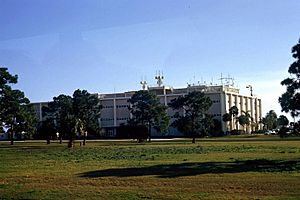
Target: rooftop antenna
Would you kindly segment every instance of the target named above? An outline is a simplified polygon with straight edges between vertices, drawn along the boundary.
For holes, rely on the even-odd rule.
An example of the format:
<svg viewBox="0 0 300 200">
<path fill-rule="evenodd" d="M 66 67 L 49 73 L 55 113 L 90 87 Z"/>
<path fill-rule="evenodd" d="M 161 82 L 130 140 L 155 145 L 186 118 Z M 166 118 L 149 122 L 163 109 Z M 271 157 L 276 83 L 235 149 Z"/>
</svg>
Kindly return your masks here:
<svg viewBox="0 0 300 200">
<path fill-rule="evenodd" d="M 221 81 L 221 85 L 223 85 L 223 77 L 221 72 L 221 78 L 219 80 Z"/>
<path fill-rule="evenodd" d="M 164 80 L 163 71 L 161 76 L 160 72 L 159 70 L 157 75 L 157 71 L 156 73 L 155 80 L 156 78 L 158 87 L 161 87 L 163 84 L 163 78 Z"/>
<path fill-rule="evenodd" d="M 221 80 L 221 84 L 224 85 L 224 84 L 229 85 L 233 87 L 234 85 L 234 78 L 230 77 L 229 73 L 228 76 L 229 77 L 223 77 L 222 72 L 221 74 L 221 78 L 218 80 Z"/>
<path fill-rule="evenodd" d="M 193 86 L 195 86 L 195 73 L 193 76 Z"/>
<path fill-rule="evenodd" d="M 147 82 L 145 78 L 141 78 L 143 79 L 140 81 L 141 86 L 142 84 L 142 89 L 145 90 L 147 90 L 148 89 L 147 84 Z"/>
<path fill-rule="evenodd" d="M 253 90 L 251 85 L 247 85 L 246 88 L 248 88 L 250 91 L 250 95 L 253 96 Z"/>
</svg>

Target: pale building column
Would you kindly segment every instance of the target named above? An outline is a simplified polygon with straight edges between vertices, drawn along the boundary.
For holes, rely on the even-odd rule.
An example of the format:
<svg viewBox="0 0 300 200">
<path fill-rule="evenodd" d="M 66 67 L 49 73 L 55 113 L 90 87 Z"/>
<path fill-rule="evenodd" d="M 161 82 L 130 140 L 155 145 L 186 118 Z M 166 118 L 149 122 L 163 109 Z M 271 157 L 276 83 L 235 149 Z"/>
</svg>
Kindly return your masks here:
<svg viewBox="0 0 300 200">
<path fill-rule="evenodd" d="M 220 95 L 220 103 L 221 117 L 226 113 L 226 104 L 227 106 L 226 93 L 224 92 L 223 91 Z M 228 131 L 228 126 L 226 121 L 226 123 L 222 120 L 221 119 L 222 129 L 224 132 L 227 131 Z"/>
<path fill-rule="evenodd" d="M 116 107 L 116 99 L 113 99 L 113 113 L 114 125 L 116 128 L 117 124 L 117 120 Z"/>
<path fill-rule="evenodd" d="M 250 98 L 246 97 L 246 104 L 245 108 L 246 106 L 245 112 L 248 112 L 249 110 L 249 99 Z M 246 133 L 249 133 L 249 127 L 250 126 L 246 125 Z M 250 112 L 249 114 L 251 115 Z"/>
<path fill-rule="evenodd" d="M 262 117 L 262 106 L 261 99 L 259 99 L 258 102 L 259 116 L 260 120 Z M 261 124 L 260 125 L 260 129 L 262 129 Z"/>
</svg>

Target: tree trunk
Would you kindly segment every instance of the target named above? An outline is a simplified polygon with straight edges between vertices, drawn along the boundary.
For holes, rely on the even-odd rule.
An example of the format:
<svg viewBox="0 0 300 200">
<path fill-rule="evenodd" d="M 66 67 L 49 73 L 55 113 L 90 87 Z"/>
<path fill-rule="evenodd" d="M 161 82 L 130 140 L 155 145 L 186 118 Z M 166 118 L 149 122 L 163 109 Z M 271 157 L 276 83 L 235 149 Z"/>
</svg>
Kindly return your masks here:
<svg viewBox="0 0 300 200">
<path fill-rule="evenodd" d="M 62 136 L 60 134 L 60 144 L 62 144 Z"/>
<path fill-rule="evenodd" d="M 47 144 L 50 144 L 50 138 L 48 136 L 47 140 Z"/>
<path fill-rule="evenodd" d="M 87 145 L 86 144 L 86 135 L 88 134 L 84 133 L 83 140 L 83 146 Z"/>
<path fill-rule="evenodd" d="M 13 124 L 11 127 L 11 131 L 10 135 L 11 145 L 14 145 L 14 137 Z"/>
<path fill-rule="evenodd" d="M 13 140 L 14 135 L 12 131 L 10 135 L 10 141 L 11 139 L 10 143 L 11 141 L 11 145 L 14 145 L 14 138 Z"/>
<path fill-rule="evenodd" d="M 74 140 L 70 139 L 68 143 L 68 147 L 71 148 L 75 147 L 74 146 Z"/>
<path fill-rule="evenodd" d="M 151 142 L 151 125 L 149 125 L 148 134 L 149 137 L 148 142 Z"/>
<path fill-rule="evenodd" d="M 192 142 L 193 143 L 195 143 L 195 137 L 193 137 Z"/>
<path fill-rule="evenodd" d="M 192 118 L 192 133 L 191 133 L 193 138 L 192 141 L 192 143 L 195 143 L 195 135 L 196 135 L 195 131 L 194 122 L 194 118 Z"/>
</svg>

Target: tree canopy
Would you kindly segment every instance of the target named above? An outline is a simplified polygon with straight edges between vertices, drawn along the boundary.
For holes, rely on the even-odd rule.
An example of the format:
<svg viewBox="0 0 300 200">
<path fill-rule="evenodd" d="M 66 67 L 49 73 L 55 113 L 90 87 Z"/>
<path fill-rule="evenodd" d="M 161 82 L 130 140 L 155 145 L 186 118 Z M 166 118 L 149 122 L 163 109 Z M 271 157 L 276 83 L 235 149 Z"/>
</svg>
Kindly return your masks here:
<svg viewBox="0 0 300 200">
<path fill-rule="evenodd" d="M 238 123 L 244 128 L 249 126 L 253 120 L 249 112 L 247 111 L 242 111 L 242 114 L 239 116 L 237 118 Z"/>
<path fill-rule="evenodd" d="M 33 134 L 35 130 L 36 119 L 35 114 L 28 98 L 25 97 L 24 92 L 16 89 L 12 89 L 11 85 L 17 83 L 18 75 L 12 75 L 8 72 L 8 68 L 0 68 L 0 124 L 2 130 L 6 129 L 10 134 L 11 144 L 15 143 L 14 142 L 14 137 L 19 136 L 30 138 Z"/>
<path fill-rule="evenodd" d="M 101 111 L 100 101 L 97 96 L 89 93 L 85 90 L 77 90 L 73 93 L 73 97 L 66 95 L 62 94 L 58 96 L 53 98 L 53 101 L 49 103 L 47 107 L 43 107 L 43 114 L 45 118 L 45 123 L 49 124 L 54 124 L 56 129 L 60 134 L 60 138 L 65 137 L 69 137 L 69 146 L 72 146 L 76 136 L 81 135 L 84 137 L 84 145 L 87 133 L 95 133 L 99 132 L 100 127 L 98 121 Z"/>
<path fill-rule="evenodd" d="M 290 66 L 288 70 L 290 77 L 283 80 L 281 83 L 284 86 L 286 86 L 286 92 L 282 94 L 280 98 L 279 97 L 279 102 L 283 111 L 287 113 L 289 112 L 290 113 L 292 117 L 296 117 L 300 116 L 300 38 L 298 42 L 295 46 L 292 47 L 292 55 L 295 60 Z"/>
<path fill-rule="evenodd" d="M 169 125 L 169 118 L 166 112 L 167 107 L 165 105 L 161 104 L 159 98 L 154 94 L 146 90 L 142 90 L 135 92 L 135 93 L 128 101 L 130 104 L 129 110 L 132 115 L 132 117 L 128 122 L 129 124 L 134 125 L 140 125 L 148 127 L 149 141 L 151 140 L 151 128 L 155 128 L 158 131 L 164 133 L 167 129 Z"/>
<path fill-rule="evenodd" d="M 270 130 L 275 129 L 277 127 L 278 123 L 277 115 L 274 110 L 270 110 L 262 120 L 262 122 L 264 126 L 265 129 Z"/>
<path fill-rule="evenodd" d="M 239 109 L 235 106 L 231 106 L 233 107 L 229 108 L 229 113 L 225 113 L 222 117 L 222 119 L 225 123 L 230 122 L 233 124 L 233 119 L 236 118 L 239 112 Z"/>
<path fill-rule="evenodd" d="M 283 115 L 280 115 L 277 120 L 278 125 L 282 127 L 284 127 L 288 125 L 289 125 L 289 121 L 287 117 Z"/>
<path fill-rule="evenodd" d="M 177 111 L 174 116 L 176 119 L 172 124 L 172 126 L 176 127 L 179 131 L 193 138 L 192 142 L 195 143 L 196 136 L 205 136 L 208 132 L 213 123 L 212 117 L 208 113 L 208 109 L 212 106 L 212 102 L 209 97 L 205 96 L 204 92 L 194 91 L 184 96 L 181 96 L 177 98 L 172 100 L 168 105 L 173 109 Z"/>
</svg>

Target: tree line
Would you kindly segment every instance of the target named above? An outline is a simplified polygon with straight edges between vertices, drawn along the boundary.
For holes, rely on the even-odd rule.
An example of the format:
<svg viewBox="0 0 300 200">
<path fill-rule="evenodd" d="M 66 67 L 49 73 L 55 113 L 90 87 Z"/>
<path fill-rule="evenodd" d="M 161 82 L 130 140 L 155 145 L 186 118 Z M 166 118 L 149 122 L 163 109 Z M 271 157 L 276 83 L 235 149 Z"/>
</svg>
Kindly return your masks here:
<svg viewBox="0 0 300 200">
<path fill-rule="evenodd" d="M 87 134 L 99 134 L 101 129 L 99 120 L 102 107 L 99 99 L 97 95 L 88 93 L 86 90 L 77 90 L 70 96 L 62 94 L 56 97 L 46 106 L 42 108 L 43 121 L 38 122 L 35 112 L 32 105 L 21 90 L 13 89 L 12 86 L 18 82 L 18 75 L 13 75 L 8 72 L 8 68 L 0 67 L 0 132 L 6 132 L 9 136 L 12 145 L 14 142 L 14 138 L 22 137 L 27 138 L 31 138 L 35 135 L 43 136 L 49 144 L 52 137 L 58 137 L 61 142 L 64 137 L 69 139 L 68 147 L 72 147 L 76 137 L 82 137 L 84 146 Z M 169 126 L 173 126 L 186 135 L 192 138 L 192 142 L 195 142 L 195 138 L 204 136 L 215 131 L 221 131 L 221 122 L 213 118 L 208 112 L 212 104 L 211 100 L 203 93 L 198 91 L 194 91 L 172 100 L 168 105 L 174 112 L 173 121 L 170 125 L 170 118 L 165 110 L 170 109 L 165 105 L 161 104 L 159 98 L 154 94 L 149 91 L 142 90 L 136 92 L 128 101 L 130 104 L 129 110 L 132 117 L 127 121 L 127 126 L 136 127 L 145 127 L 138 130 L 146 130 L 146 136 L 151 140 L 151 133 L 152 129 L 162 133 L 166 132 Z M 288 70 L 290 77 L 283 80 L 281 84 L 286 87 L 286 92 L 282 94 L 278 100 L 284 112 L 290 113 L 294 120 L 291 125 L 294 135 L 298 135 L 300 131 L 300 120 L 297 121 L 300 115 L 300 41 L 292 48 L 292 56 L 296 59 L 290 66 Z M 273 129 L 280 126 L 280 134 L 287 136 L 289 130 L 287 126 L 289 123 L 288 119 L 282 115 L 278 119 L 275 112 L 271 109 L 260 122 L 263 124 L 265 129 Z M 240 124 L 243 128 L 249 126 L 257 126 L 253 121 L 249 112 L 244 111 L 238 116 L 238 107 L 234 106 L 228 110 L 230 111 L 222 116 L 225 123 L 234 121 Z"/>
<path fill-rule="evenodd" d="M 72 96 L 62 94 L 56 97 L 53 97 L 53 101 L 49 102 L 47 106 L 42 106 L 42 112 L 43 120 L 38 122 L 33 106 L 23 92 L 16 89 L 12 89 L 12 85 L 17 83 L 18 75 L 10 75 L 7 68 L 0 68 L 1 77 L 0 88 L 0 108 L 1 132 L 9 133 L 9 137 L 12 145 L 17 136 L 27 139 L 35 138 L 46 139 L 48 144 L 54 138 L 58 138 L 62 143 L 62 139 L 69 139 L 68 146 L 72 147 L 76 138 L 81 137 L 83 140 L 83 145 L 85 145 L 87 135 L 99 135 L 101 129 L 99 121 L 102 107 L 100 100 L 96 94 L 91 94 L 84 90 L 75 90 Z M 166 111 L 168 107 L 162 104 L 157 96 L 149 91 L 142 90 L 136 92 L 128 101 L 130 105 L 129 110 L 132 116 L 128 121 L 127 125 L 133 127 L 137 127 L 141 126 L 147 129 L 145 136 L 151 140 L 151 131 L 154 129 L 162 134 L 165 133 L 170 125 L 176 128 L 181 132 L 193 138 L 194 143 L 196 137 L 207 135 L 213 129 L 215 122 L 208 113 L 208 110 L 212 104 L 211 100 L 201 92 L 190 92 L 189 94 L 174 99 L 169 103 L 169 107 L 175 111 L 174 122 L 170 124 L 170 119 Z"/>
</svg>

